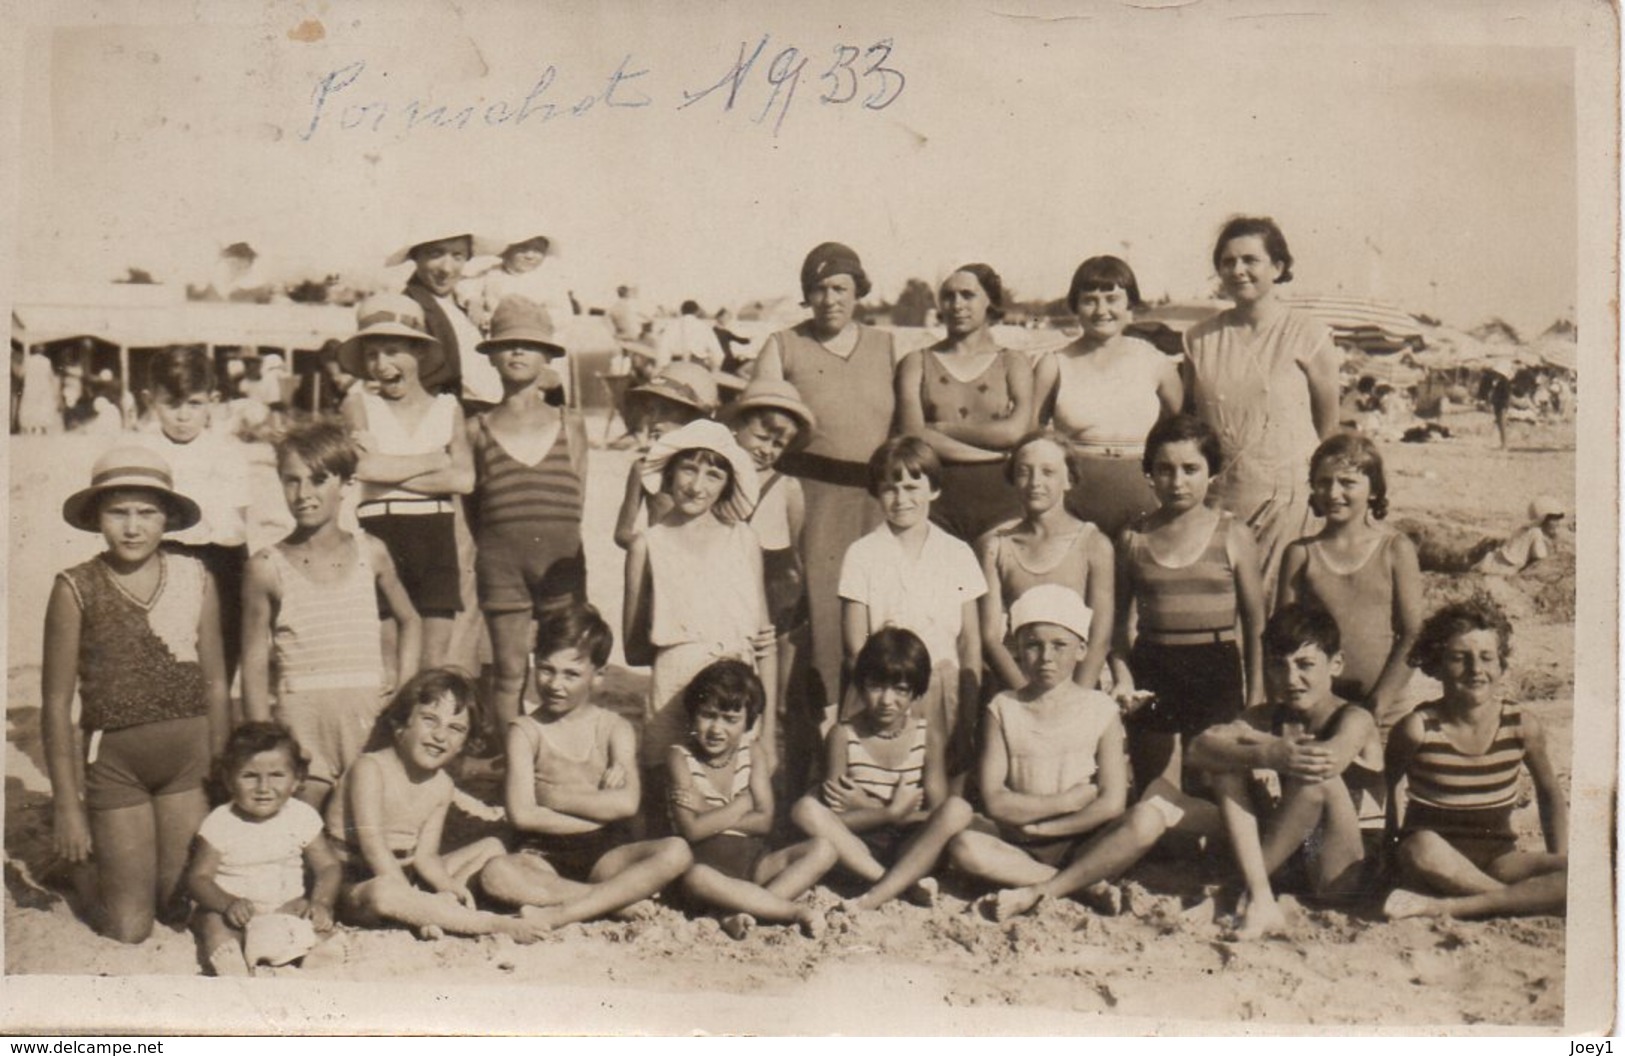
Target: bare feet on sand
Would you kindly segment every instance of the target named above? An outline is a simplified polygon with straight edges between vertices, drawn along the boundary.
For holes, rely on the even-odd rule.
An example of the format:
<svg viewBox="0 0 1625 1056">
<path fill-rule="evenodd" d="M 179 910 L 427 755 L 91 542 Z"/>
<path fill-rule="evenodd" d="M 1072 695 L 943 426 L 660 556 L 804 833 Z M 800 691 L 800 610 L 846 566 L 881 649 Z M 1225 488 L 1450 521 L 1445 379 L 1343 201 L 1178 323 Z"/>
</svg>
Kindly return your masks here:
<svg viewBox="0 0 1625 1056">
<path fill-rule="evenodd" d="M 1230 936 L 1240 941 L 1285 935 L 1289 929 L 1289 923 L 1279 904 L 1273 901 L 1259 904 L 1252 904 L 1244 898 L 1238 909 L 1234 927 Z"/>
<path fill-rule="evenodd" d="M 548 936 L 559 924 L 559 907 L 543 907 L 526 905 L 520 908 L 518 915 L 514 917 L 500 917 L 494 933 L 505 935 L 522 944 L 534 943 Z"/>
<path fill-rule="evenodd" d="M 994 920 L 1003 921 L 1032 911 L 1045 898 L 1032 887 L 1017 887 L 1002 890 L 984 899 Z"/>
<path fill-rule="evenodd" d="M 1079 900 L 1100 915 L 1116 917 L 1124 911 L 1124 899 L 1122 891 L 1117 885 L 1107 881 L 1100 881 L 1079 892 Z"/>
<path fill-rule="evenodd" d="M 244 956 L 243 949 L 234 942 L 223 943 L 209 954 L 208 961 L 213 975 L 217 977 L 249 977 L 251 973 Z"/>
<path fill-rule="evenodd" d="M 428 924 L 416 928 L 416 935 L 419 940 L 429 942 L 441 940 L 445 937 L 445 930 L 438 925 Z"/>
<path fill-rule="evenodd" d="M 827 926 L 827 918 L 825 914 L 814 907 L 809 906 L 801 909 L 796 919 L 797 924 L 805 936 L 811 939 L 816 939 L 822 936 Z"/>
<path fill-rule="evenodd" d="M 740 912 L 721 918 L 720 925 L 723 931 L 731 938 L 737 941 L 744 939 L 754 927 L 756 923 L 755 918 L 749 914 Z"/>
<path fill-rule="evenodd" d="M 1386 919 L 1395 920 L 1421 916 L 1440 915 L 1434 899 L 1416 892 L 1400 888 L 1394 890 L 1383 903 L 1382 912 Z"/>
<path fill-rule="evenodd" d="M 903 894 L 904 899 L 914 905 L 929 909 L 935 906 L 939 892 L 939 885 L 934 877 L 925 877 L 910 886 Z"/>
<path fill-rule="evenodd" d="M 658 913 L 658 907 L 651 899 L 644 899 L 621 908 L 610 915 L 615 919 L 624 922 L 633 922 L 646 921 L 654 918 Z"/>
</svg>

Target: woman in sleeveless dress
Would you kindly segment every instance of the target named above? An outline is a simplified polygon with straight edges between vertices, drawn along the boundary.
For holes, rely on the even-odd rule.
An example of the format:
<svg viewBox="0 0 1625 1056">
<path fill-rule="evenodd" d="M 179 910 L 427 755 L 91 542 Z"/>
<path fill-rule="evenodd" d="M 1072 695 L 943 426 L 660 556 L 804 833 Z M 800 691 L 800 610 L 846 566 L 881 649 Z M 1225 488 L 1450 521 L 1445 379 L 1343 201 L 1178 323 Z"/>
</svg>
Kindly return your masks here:
<svg viewBox="0 0 1625 1056">
<path fill-rule="evenodd" d="M 1176 361 L 1146 341 L 1123 332 L 1142 303 L 1136 277 L 1127 263 L 1110 255 L 1087 258 L 1075 271 L 1067 297 L 1068 308 L 1077 316 L 1083 332 L 1077 339 L 1043 359 L 1037 366 L 1034 385 L 1040 420 L 1065 435 L 1071 446 L 1078 473 L 1067 496 L 1067 508 L 1078 518 L 1093 523 L 1113 541 L 1125 526 L 1158 506 L 1141 464 L 1145 436 L 1156 423 L 1178 412 L 1185 396 Z"/>
<path fill-rule="evenodd" d="M 1341 357 L 1326 328 L 1280 301 L 1276 287 L 1291 280 L 1293 258 L 1278 226 L 1269 218 L 1238 217 L 1225 224 L 1213 249 L 1213 263 L 1233 307 L 1195 325 L 1185 335 L 1184 379 L 1191 410 L 1219 433 L 1225 462 L 1211 489 L 1216 502 L 1251 528 L 1261 555 L 1265 599 L 1274 602 L 1282 552 L 1294 539 L 1315 533 L 1309 504 L 1308 463 L 1315 446 L 1337 429 Z"/>
<path fill-rule="evenodd" d="M 1032 369 L 1023 354 L 999 347 L 989 329 L 1003 315 L 1006 297 L 1000 276 L 987 264 L 973 263 L 958 268 L 945 279 L 939 290 L 939 310 L 948 335 L 928 348 L 909 353 L 899 364 L 896 381 L 899 430 L 923 439 L 935 450 L 943 464 L 941 498 L 932 504 L 932 518 L 941 528 L 972 544 L 987 530 L 1021 514 L 1021 504 L 1003 469 L 1007 453 L 1030 429 L 1032 420 Z"/>
<path fill-rule="evenodd" d="M 867 459 L 890 434 L 895 410 L 892 382 L 895 359 L 891 334 L 858 324 L 852 317 L 858 300 L 869 292 L 870 282 L 855 251 L 832 241 L 813 248 L 801 268 L 801 290 L 813 313 L 811 319 L 768 337 L 756 364 L 756 378 L 790 381 L 818 419 L 807 446 L 780 459 L 779 469 L 801 480 L 805 496 L 805 521 L 801 542 L 811 616 L 813 661 L 817 684 L 810 697 L 821 713 L 839 697 L 842 669 L 842 643 L 838 583 L 841 563 L 848 545 L 880 524 L 880 508 L 867 491 Z"/>
</svg>

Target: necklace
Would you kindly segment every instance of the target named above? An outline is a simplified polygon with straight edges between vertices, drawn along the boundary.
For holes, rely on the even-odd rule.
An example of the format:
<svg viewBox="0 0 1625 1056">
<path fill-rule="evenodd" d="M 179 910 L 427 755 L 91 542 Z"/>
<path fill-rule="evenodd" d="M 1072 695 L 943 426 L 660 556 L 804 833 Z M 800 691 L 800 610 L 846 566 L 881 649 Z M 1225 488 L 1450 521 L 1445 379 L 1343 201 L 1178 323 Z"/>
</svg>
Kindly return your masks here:
<svg viewBox="0 0 1625 1056">
<path fill-rule="evenodd" d="M 738 746 L 736 745 L 729 752 L 726 757 L 722 758 L 720 762 L 713 762 L 708 759 L 700 759 L 703 765 L 712 770 L 721 770 L 727 767 L 734 759 L 737 754 Z"/>
<path fill-rule="evenodd" d="M 907 729 L 906 721 L 895 730 L 876 730 L 874 736 L 879 739 L 888 740 L 894 740 L 900 737 Z"/>
</svg>

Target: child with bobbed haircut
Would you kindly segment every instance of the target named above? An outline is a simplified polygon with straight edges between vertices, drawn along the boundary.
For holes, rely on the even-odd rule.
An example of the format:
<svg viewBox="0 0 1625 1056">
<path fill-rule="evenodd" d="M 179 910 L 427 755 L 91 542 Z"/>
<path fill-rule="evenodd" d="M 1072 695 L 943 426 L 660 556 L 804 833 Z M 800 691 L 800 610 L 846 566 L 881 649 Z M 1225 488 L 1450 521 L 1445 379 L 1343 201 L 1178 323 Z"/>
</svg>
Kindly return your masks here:
<svg viewBox="0 0 1625 1056">
<path fill-rule="evenodd" d="M 381 598 L 396 624 L 394 667 L 397 685 L 417 673 L 422 623 L 400 580 L 387 546 L 366 532 L 352 533 L 339 526 L 340 507 L 359 464 L 359 451 L 341 424 L 320 421 L 292 428 L 276 446 L 277 472 L 295 527 L 285 539 L 254 554 L 243 591 L 245 633 L 243 690 L 245 710 L 250 721 L 275 718 L 292 730 L 310 770 L 298 796 L 319 810 L 347 768 L 364 749 L 390 688 L 381 643 L 378 603 Z"/>
<path fill-rule="evenodd" d="M 929 876 L 949 842 L 972 821 L 969 803 L 951 791 L 947 757 L 948 739 L 942 710 L 919 708 L 933 681 L 929 654 L 918 635 L 898 626 L 878 629 L 859 650 L 853 669 L 854 691 L 863 709 L 839 722 L 827 736 L 825 779 L 820 789 L 801 798 L 790 812 L 793 822 L 810 836 L 822 837 L 832 844 L 844 869 L 872 885 L 863 895 L 845 905 L 851 913 L 872 909 L 903 893 L 916 903 L 930 905 L 936 897 L 936 881 Z"/>
<path fill-rule="evenodd" d="M 192 924 L 202 958 L 215 975 L 244 975 L 263 959 L 280 965 L 298 958 L 315 945 L 317 934 L 331 931 L 343 867 L 324 837 L 322 817 L 307 804 L 291 797 L 306 774 L 297 743 L 285 725 L 249 721 L 234 730 L 212 766 L 212 783 L 225 801 L 203 819 L 194 846 L 186 883 L 195 906 Z M 315 884 L 307 897 L 304 878 L 308 867 Z"/>
<path fill-rule="evenodd" d="M 328 806 L 325 829 L 345 870 L 339 903 L 341 916 L 353 923 L 370 927 L 397 921 L 412 926 L 423 938 L 438 938 L 445 934 L 507 934 L 519 941 L 534 941 L 548 929 L 545 923 L 478 910 L 471 888 L 488 865 L 506 851 L 501 841 L 493 836 L 445 853 L 440 852 L 445 820 L 457 790 L 446 769 L 484 725 L 473 680 L 454 668 L 431 668 L 412 677 L 396 693 L 378 721 L 372 750 L 361 756 L 344 775 Z"/>
<path fill-rule="evenodd" d="M 1357 433 L 1337 433 L 1321 443 L 1310 458 L 1310 508 L 1326 522 L 1318 534 L 1291 542 L 1283 553 L 1277 604 L 1283 606 L 1302 600 L 1324 607 L 1342 631 L 1344 665 L 1336 686 L 1339 696 L 1366 704 L 1383 730 L 1391 728 L 1404 713 L 1404 691 L 1412 671 L 1406 660 L 1422 619 L 1422 585 L 1417 549 L 1408 537 L 1382 523 L 1388 511 L 1387 481 L 1380 452 L 1370 439 Z"/>
<path fill-rule="evenodd" d="M 989 587 L 971 547 L 930 522 L 931 505 L 941 498 L 941 461 L 932 446 L 916 436 L 892 437 L 875 449 L 867 465 L 869 488 L 881 505 L 884 523 L 849 546 L 842 564 L 838 593 L 842 603 L 843 644 L 849 666 L 872 634 L 887 626 L 913 631 L 926 647 L 933 670 L 931 687 L 918 705 L 927 714 L 940 711 L 947 738 L 947 762 L 956 779 L 969 770 L 976 717 L 961 714 L 962 708 L 974 709 L 980 699 L 982 651 L 978 602 Z M 852 714 L 852 693 L 842 713 Z"/>
<path fill-rule="evenodd" d="M 1466 917 L 1558 913 L 1566 911 L 1568 810 L 1547 745 L 1545 729 L 1533 714 L 1506 700 L 1503 683 L 1513 630 L 1504 612 L 1489 598 L 1477 596 L 1442 607 L 1424 622 L 1409 661 L 1443 685 L 1442 698 L 1419 706 L 1395 727 L 1387 743 L 1388 834 L 1401 883 L 1382 908 L 1389 919 L 1425 915 Z M 1546 851 L 1519 851 L 1512 823 L 1522 767 L 1533 781 Z M 1403 813 L 1396 792 L 1402 778 L 1407 785 Z"/>
<path fill-rule="evenodd" d="M 682 891 L 694 901 L 723 909 L 722 929 L 736 939 L 743 938 L 757 920 L 796 922 L 809 937 L 816 937 L 823 930 L 824 916 L 819 910 L 793 901 L 812 887 L 836 862 L 836 851 L 830 842 L 817 836 L 769 854 L 765 838 L 773 826 L 774 808 L 767 747 L 759 737 L 746 743 L 745 737 L 764 713 L 765 693 L 755 673 L 741 661 L 724 659 L 704 667 L 683 692 L 683 705 L 691 726 L 687 744 L 673 744 L 668 755 L 671 809 L 674 827 L 691 845 L 694 861 L 681 880 Z"/>
</svg>

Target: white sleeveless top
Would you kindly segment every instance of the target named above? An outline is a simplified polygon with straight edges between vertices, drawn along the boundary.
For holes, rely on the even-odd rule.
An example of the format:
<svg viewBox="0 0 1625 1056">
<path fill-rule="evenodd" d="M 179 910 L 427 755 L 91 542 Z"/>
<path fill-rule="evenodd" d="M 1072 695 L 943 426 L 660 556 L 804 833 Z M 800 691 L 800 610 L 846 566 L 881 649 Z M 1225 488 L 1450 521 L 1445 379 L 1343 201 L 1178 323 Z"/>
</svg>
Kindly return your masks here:
<svg viewBox="0 0 1625 1056">
<path fill-rule="evenodd" d="M 378 453 L 393 455 L 412 455 L 427 454 L 445 450 L 451 442 L 458 400 L 447 393 L 435 396 L 432 405 L 411 431 L 407 429 L 388 401 L 373 393 L 364 393 L 362 398 L 367 430 L 376 439 Z M 389 485 L 372 484 L 363 482 L 362 503 L 388 499 L 412 499 L 421 500 L 426 496 Z"/>
</svg>

